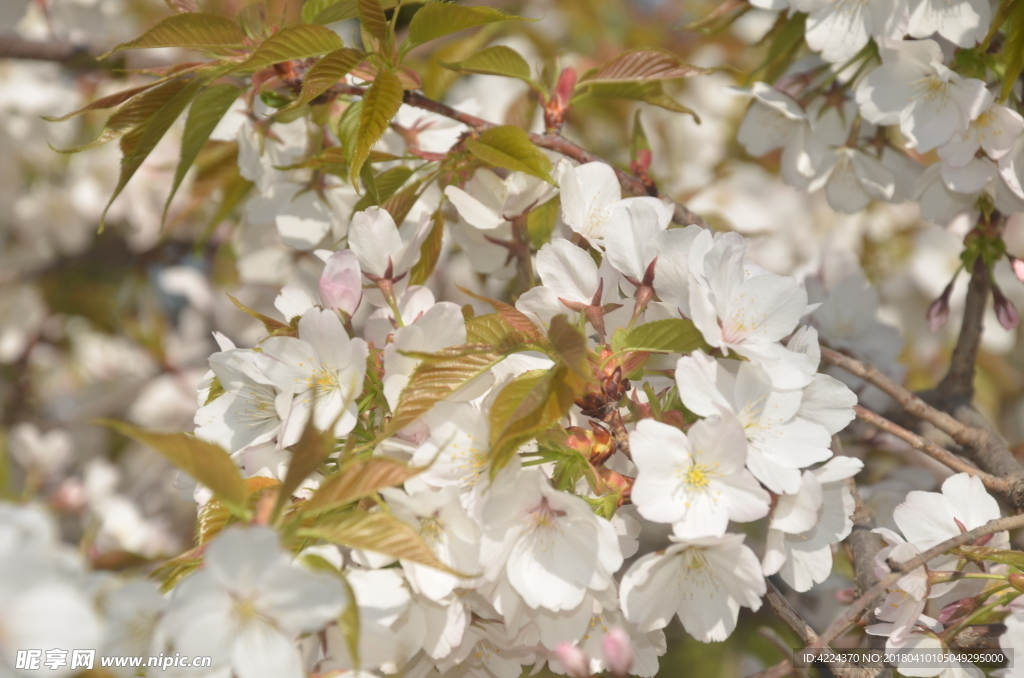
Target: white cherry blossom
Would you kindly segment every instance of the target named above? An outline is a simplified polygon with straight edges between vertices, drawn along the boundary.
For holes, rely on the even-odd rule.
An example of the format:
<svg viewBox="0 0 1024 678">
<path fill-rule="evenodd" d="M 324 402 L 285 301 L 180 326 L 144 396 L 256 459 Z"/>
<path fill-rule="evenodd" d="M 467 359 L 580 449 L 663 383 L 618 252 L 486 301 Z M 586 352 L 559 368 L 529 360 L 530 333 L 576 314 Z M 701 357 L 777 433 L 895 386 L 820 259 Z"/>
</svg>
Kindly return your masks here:
<svg viewBox="0 0 1024 678">
<path fill-rule="evenodd" d="M 649 631 L 666 627 L 674 615 L 678 615 L 688 633 L 702 642 L 722 641 L 734 631 L 740 606 L 758 610 L 767 588 L 756 555 L 743 543 L 744 535 L 728 534 L 723 536 L 688 540 L 671 537 L 673 543 L 664 551 L 648 554 L 634 563 L 623 577 L 620 594 L 623 612 L 628 620 L 638 625 L 640 631 Z"/>
<path fill-rule="evenodd" d="M 745 468 L 746 442 L 743 430 L 736 419 L 716 417 L 696 422 L 686 434 L 674 427 L 651 420 L 642 420 L 630 436 L 630 448 L 638 473 L 631 492 L 632 500 L 643 517 L 658 522 L 673 523 L 673 531 L 678 537 L 686 539 L 708 536 L 719 537 L 725 534 L 729 521 L 748 522 L 767 516 L 770 498 Z"/>
</svg>

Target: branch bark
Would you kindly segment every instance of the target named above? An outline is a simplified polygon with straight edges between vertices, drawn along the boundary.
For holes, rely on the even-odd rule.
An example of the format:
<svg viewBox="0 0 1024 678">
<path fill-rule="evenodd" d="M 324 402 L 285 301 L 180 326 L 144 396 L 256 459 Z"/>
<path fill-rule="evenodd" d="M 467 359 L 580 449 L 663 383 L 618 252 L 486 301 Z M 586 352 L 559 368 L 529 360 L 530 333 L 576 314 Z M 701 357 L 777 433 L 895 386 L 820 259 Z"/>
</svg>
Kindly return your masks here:
<svg viewBox="0 0 1024 678">
<path fill-rule="evenodd" d="M 919 567 L 926 565 L 929 561 L 951 549 L 973 542 L 977 538 L 1003 531 L 1024 527 L 1024 514 L 993 520 L 977 528 L 960 534 L 929 549 L 917 557 L 902 564 L 856 599 L 844 613 L 818 638 L 808 646 L 817 649 L 822 649 L 844 632 L 861 617 L 864 611 L 898 581 L 901 577 Z"/>
<path fill-rule="evenodd" d="M 878 370 L 840 352 L 822 347 L 822 361 L 838 366 L 874 385 L 894 399 L 906 412 L 930 424 L 951 438 L 980 469 L 1006 481 L 1007 487 L 1004 496 L 1015 511 L 1024 511 L 1024 471 L 999 435 L 971 404 L 960 395 L 949 401 L 939 398 L 936 391 L 918 396 L 897 383 Z"/>
<path fill-rule="evenodd" d="M 974 392 L 973 384 L 978 353 L 980 348 L 984 315 L 991 287 L 991 282 L 987 268 L 982 258 L 978 256 L 972 272 L 965 301 L 964 316 L 957 342 L 952 357 L 949 371 L 936 388 L 937 393 L 944 398 L 959 397 L 969 401 L 973 398 Z"/>
<path fill-rule="evenodd" d="M 1003 495 L 1010 495 L 1012 488 L 1012 483 L 1010 479 L 997 477 L 979 469 L 938 445 L 859 405 L 854 407 L 857 418 L 871 425 L 904 441 L 914 448 L 924 453 L 955 471 L 969 474 L 978 477 L 989 491 Z"/>
</svg>

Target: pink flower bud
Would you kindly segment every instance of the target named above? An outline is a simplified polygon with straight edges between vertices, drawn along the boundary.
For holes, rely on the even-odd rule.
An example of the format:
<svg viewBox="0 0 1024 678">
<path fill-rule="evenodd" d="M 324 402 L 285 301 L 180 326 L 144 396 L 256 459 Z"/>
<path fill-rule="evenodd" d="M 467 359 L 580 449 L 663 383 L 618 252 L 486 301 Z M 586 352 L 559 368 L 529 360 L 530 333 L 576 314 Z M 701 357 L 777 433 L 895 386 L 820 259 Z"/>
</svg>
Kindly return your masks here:
<svg viewBox="0 0 1024 678">
<path fill-rule="evenodd" d="M 1000 323 L 1005 329 L 1010 330 L 1016 328 L 1019 323 L 1019 315 L 1015 307 L 1011 301 L 1004 296 L 998 286 L 993 285 L 993 292 L 994 304 L 997 317 Z"/>
<path fill-rule="evenodd" d="M 354 253 L 350 250 L 341 250 L 334 253 L 327 261 L 319 283 L 319 290 L 323 308 L 343 311 L 351 316 L 360 304 L 362 293 L 361 269 Z"/>
<path fill-rule="evenodd" d="M 1019 281 L 1024 282 L 1024 260 L 1023 260 L 1012 255 L 1008 255 L 1012 269 Z"/>
<path fill-rule="evenodd" d="M 977 598 L 965 598 L 946 605 L 941 611 L 938 618 L 939 622 L 945 625 L 958 622 L 964 618 L 979 607 L 979 602 Z"/>
<path fill-rule="evenodd" d="M 628 674 L 633 664 L 634 654 L 628 633 L 620 627 L 612 627 L 602 641 L 602 648 L 606 665 L 609 671 L 620 678 Z"/>
<path fill-rule="evenodd" d="M 955 281 L 955 278 L 950 282 L 939 297 L 930 305 L 926 315 L 929 325 L 930 331 L 934 332 L 943 327 L 948 320 L 949 314 L 949 301 Z"/>
<path fill-rule="evenodd" d="M 575 678 L 588 678 L 591 674 L 588 660 L 580 648 L 563 641 L 556 647 L 555 652 L 557 660 L 561 663 L 567 674 Z"/>
</svg>

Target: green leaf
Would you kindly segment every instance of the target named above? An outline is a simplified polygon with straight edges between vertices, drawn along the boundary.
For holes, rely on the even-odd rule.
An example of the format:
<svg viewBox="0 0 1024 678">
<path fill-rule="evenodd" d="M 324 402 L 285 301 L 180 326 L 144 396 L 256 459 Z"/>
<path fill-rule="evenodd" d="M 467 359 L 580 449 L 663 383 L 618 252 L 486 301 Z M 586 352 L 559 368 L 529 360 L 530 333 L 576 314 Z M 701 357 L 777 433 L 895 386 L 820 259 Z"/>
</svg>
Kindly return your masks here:
<svg viewBox="0 0 1024 678">
<path fill-rule="evenodd" d="M 149 121 L 160 109 L 190 83 L 186 78 L 179 78 L 165 83 L 133 97 L 109 118 L 99 136 L 91 142 L 76 148 L 65 150 L 54 149 L 61 153 L 76 153 L 94 148 L 113 140 L 120 138 Z"/>
<path fill-rule="evenodd" d="M 305 24 L 299 24 L 285 27 L 271 36 L 259 46 L 249 58 L 234 69 L 236 71 L 255 71 L 274 64 L 292 60 L 322 55 L 339 50 L 345 46 L 342 39 L 334 32 L 324 26 Z"/>
<path fill-rule="evenodd" d="M 467 139 L 465 143 L 469 151 L 476 157 L 492 166 L 525 173 L 553 184 L 554 182 L 550 174 L 552 167 L 549 158 L 533 144 L 525 131 L 512 125 L 505 125 L 488 129 L 480 133 L 479 139 Z"/>
<path fill-rule="evenodd" d="M 1002 53 L 1005 64 L 1005 70 L 1002 80 L 1001 101 L 1007 101 L 1015 84 L 1024 70 L 1024 2 L 1018 0 L 1013 2 L 1009 9 L 1004 26 L 1005 36 Z"/>
<path fill-rule="evenodd" d="M 560 212 L 560 197 L 556 197 L 532 209 L 527 216 L 527 232 L 532 246 L 538 250 L 549 241 L 557 225 Z"/>
<path fill-rule="evenodd" d="M 552 369 L 529 371 L 510 381 L 497 395 L 490 412 L 490 438 L 491 476 L 493 477 L 510 462 L 521 446 L 558 422 L 566 415 L 576 396 L 568 383 L 569 371 L 565 364 L 557 364 Z"/>
<path fill-rule="evenodd" d="M 423 469 L 408 466 L 398 461 L 382 457 L 371 457 L 363 459 L 356 459 L 343 466 L 339 472 L 325 479 L 312 497 L 300 507 L 303 514 L 316 514 L 328 511 L 376 494 L 382 489 L 401 485 L 407 480 L 420 473 Z"/>
<path fill-rule="evenodd" d="M 205 79 L 196 78 L 191 81 L 170 99 L 147 121 L 124 135 L 121 140 L 122 159 L 118 183 L 103 212 L 100 223 L 102 229 L 107 211 L 138 169 L 170 128 L 207 82 Z"/>
<path fill-rule="evenodd" d="M 385 16 L 380 0 L 358 0 L 358 13 L 363 30 L 378 40 L 382 45 L 386 45 L 390 43 L 391 28 Z"/>
<path fill-rule="evenodd" d="M 167 81 L 163 79 L 160 79 L 140 86 L 128 89 L 103 97 L 69 113 L 61 116 L 42 116 L 43 119 L 49 122 L 60 122 L 64 121 L 88 111 L 107 109 L 117 106 L 127 101 L 136 95 L 152 88 Z"/>
<path fill-rule="evenodd" d="M 384 202 L 382 206 L 392 217 L 396 224 L 403 223 L 420 196 L 421 182 L 416 181 L 396 193 Z"/>
<path fill-rule="evenodd" d="M 324 25 L 336 22 L 357 18 L 359 15 L 358 0 L 310 0 L 303 6 L 302 17 L 304 23 L 312 23 Z M 397 6 L 399 0 L 381 0 L 380 4 L 384 10 L 391 9 Z M 416 4 L 406 2 L 405 4 Z"/>
<path fill-rule="evenodd" d="M 677 56 L 668 52 L 659 50 L 635 50 L 621 54 L 606 65 L 581 77 L 579 84 L 602 82 L 672 80 L 710 73 L 709 69 L 700 68 L 681 62 Z"/>
<path fill-rule="evenodd" d="M 239 88 L 229 84 L 222 84 L 209 87 L 200 93 L 190 107 L 182 138 L 180 158 L 170 192 L 166 201 L 163 213 L 164 220 L 171 202 L 186 174 L 219 122 L 230 108 L 241 92 Z"/>
<path fill-rule="evenodd" d="M 307 71 L 300 95 L 288 108 L 296 108 L 315 99 L 339 81 L 361 62 L 365 55 L 362 51 L 352 48 L 342 48 L 327 54 L 319 60 Z"/>
<path fill-rule="evenodd" d="M 362 172 L 364 182 L 367 186 L 367 191 L 353 207 L 353 213 L 361 211 L 373 205 L 380 205 L 392 197 L 412 175 L 412 170 L 405 166 L 396 166 L 373 175 L 369 164 L 365 164 Z M 365 181 L 369 173 L 370 182 Z"/>
<path fill-rule="evenodd" d="M 261 322 L 269 335 L 278 335 L 285 334 L 291 329 L 289 325 L 257 311 L 246 306 L 233 296 L 228 295 L 229 299 L 233 302 L 235 306 L 247 314 Z"/>
<path fill-rule="evenodd" d="M 468 576 L 450 568 L 435 556 L 413 526 L 384 511 L 370 513 L 362 510 L 353 510 L 328 520 L 323 520 L 312 527 L 299 530 L 299 537 L 318 539 L 350 548 L 372 551 L 398 559 L 410 561 L 438 569 L 457 576 Z"/>
<path fill-rule="evenodd" d="M 586 339 L 578 329 L 569 323 L 565 315 L 558 315 L 551 319 L 548 337 L 555 354 L 572 372 L 583 379 L 590 379 L 592 375 L 587 362 Z"/>
<path fill-rule="evenodd" d="M 334 444 L 334 437 L 333 432 L 320 431 L 314 424 L 311 407 L 310 414 L 299 441 L 291 447 L 291 457 L 286 476 L 281 486 L 273 513 L 276 518 L 280 511 L 290 500 L 292 494 L 296 488 L 325 462 L 328 456 L 332 452 Z"/>
<path fill-rule="evenodd" d="M 534 21 L 525 18 L 507 14 L 491 7 L 481 6 L 471 6 L 442 2 L 433 2 L 426 5 L 415 14 L 410 22 L 407 46 L 412 47 L 469 28 L 507 20 L 524 21 Z"/>
<path fill-rule="evenodd" d="M 210 541 L 231 523 L 232 513 L 217 497 L 213 497 L 199 510 L 196 523 L 196 544 L 203 545 Z M 248 494 L 247 503 L 249 511 L 254 512 L 262 494 L 266 491 L 272 489 L 276 490 L 281 484 L 275 479 L 258 476 L 245 479 L 245 486 Z"/>
<path fill-rule="evenodd" d="M 679 103 L 664 92 L 662 82 L 657 80 L 641 81 L 589 81 L 576 86 L 573 102 L 582 97 L 589 96 L 600 98 L 642 101 L 672 111 L 691 115 L 699 124 L 700 118 L 693 110 Z"/>
<path fill-rule="evenodd" d="M 104 58 L 113 53 L 129 49 L 159 48 L 174 47 L 215 51 L 221 51 L 227 48 L 241 48 L 245 40 L 245 34 L 237 23 L 219 14 L 207 13 L 185 13 L 170 16 L 162 20 L 138 38 L 121 44 L 99 58 Z"/>
<path fill-rule="evenodd" d="M 435 404 L 445 399 L 470 382 L 484 374 L 505 357 L 502 353 L 490 350 L 468 353 L 461 351 L 466 347 L 453 347 L 447 350 L 453 357 L 422 362 L 414 371 L 407 386 L 403 391 L 393 417 L 384 431 L 379 437 L 382 439 L 393 435 L 428 412 Z M 443 356 L 446 352 L 439 352 L 438 356 Z"/>
<path fill-rule="evenodd" d="M 477 294 L 466 288 L 457 286 L 460 291 L 473 298 L 484 302 L 492 306 L 496 311 L 502 323 L 492 326 L 494 334 L 488 334 L 476 339 L 470 339 L 469 343 L 489 344 L 502 352 L 504 346 L 533 343 L 540 345 L 547 345 L 547 340 L 542 331 L 530 318 L 513 306 L 501 301 Z M 467 324 L 467 335 L 474 335 L 477 331 L 477 325 L 487 323 L 490 316 L 485 315 L 476 317 Z"/>
<path fill-rule="evenodd" d="M 103 419 L 100 423 L 140 443 L 153 448 L 178 468 L 201 484 L 209 488 L 218 499 L 236 515 L 245 516 L 247 512 L 247 502 L 249 494 L 245 482 L 227 451 L 216 445 L 199 439 L 188 433 L 162 433 L 143 430 L 124 422 Z"/>
<path fill-rule="evenodd" d="M 434 223 L 428 235 L 421 245 L 420 250 L 420 258 L 410 271 L 410 285 L 423 285 L 430 277 L 439 261 L 444 235 L 444 219 L 439 209 L 433 216 Z"/>
<path fill-rule="evenodd" d="M 403 101 L 403 87 L 397 75 L 391 70 L 381 69 L 373 82 L 367 90 L 362 102 L 349 173 L 350 181 L 354 184 L 373 146 L 388 128 L 393 118 L 398 111 Z"/>
<path fill-rule="evenodd" d="M 460 61 L 452 63 L 440 62 L 441 66 L 459 73 L 494 75 L 517 78 L 526 82 L 536 89 L 538 85 L 532 80 L 530 66 L 518 52 L 504 45 L 496 45 L 484 49 Z"/>
<path fill-rule="evenodd" d="M 711 350 L 692 321 L 681 318 L 669 318 L 646 323 L 621 334 L 617 332 L 613 336 L 613 352 L 630 351 L 672 353 L 689 353 L 697 349 Z"/>
</svg>

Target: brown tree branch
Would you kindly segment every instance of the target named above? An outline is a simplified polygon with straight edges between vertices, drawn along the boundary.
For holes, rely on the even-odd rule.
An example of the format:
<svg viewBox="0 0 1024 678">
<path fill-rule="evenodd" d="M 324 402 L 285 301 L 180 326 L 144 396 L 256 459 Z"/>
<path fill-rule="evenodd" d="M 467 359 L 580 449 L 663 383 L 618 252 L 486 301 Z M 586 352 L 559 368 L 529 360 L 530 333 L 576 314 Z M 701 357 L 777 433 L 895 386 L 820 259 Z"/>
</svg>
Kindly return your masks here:
<svg viewBox="0 0 1024 678">
<path fill-rule="evenodd" d="M 934 391 L 929 394 L 916 395 L 900 385 L 878 370 L 838 351 L 822 347 L 822 361 L 838 366 L 874 385 L 894 399 L 906 412 L 928 423 L 947 435 L 964 449 L 964 454 L 977 464 L 979 468 L 994 476 L 1006 479 L 1007 487 L 1004 495 L 1015 511 L 1024 511 L 1024 471 L 1014 457 L 1005 443 L 987 421 L 967 402 L 959 396 L 950 401 L 940 400 Z"/>
<path fill-rule="evenodd" d="M 1009 495 L 1013 484 L 1011 479 L 996 477 L 979 469 L 938 445 L 859 405 L 854 407 L 857 418 L 871 425 L 904 441 L 914 448 L 924 453 L 955 471 L 969 474 L 979 478 L 988 490 L 1003 495 Z"/>
<path fill-rule="evenodd" d="M 827 648 L 828 641 L 822 639 L 770 579 L 766 580 L 767 589 L 765 600 L 776 614 L 792 629 L 808 648 Z M 847 664 L 835 664 L 829 663 L 828 667 L 831 672 L 839 678 L 874 678 L 880 672 L 876 669 L 854 666 Z"/>
<path fill-rule="evenodd" d="M 827 645 L 844 632 L 861 617 L 866 609 L 898 582 L 901 577 L 951 549 L 973 542 L 977 538 L 1003 531 L 1024 527 L 1024 515 L 1018 515 L 990 521 L 979 527 L 960 534 L 935 546 L 916 557 L 902 564 L 855 600 L 845 612 L 819 637 L 808 645 L 814 649 L 825 649 Z"/>
<path fill-rule="evenodd" d="M 974 388 L 973 384 L 978 353 L 980 348 L 984 315 L 991 287 L 991 282 L 986 265 L 982 258 L 978 256 L 972 272 L 965 301 L 964 316 L 956 345 L 951 360 L 949 371 L 935 389 L 942 398 L 960 397 L 969 401 L 974 396 Z"/>
</svg>

